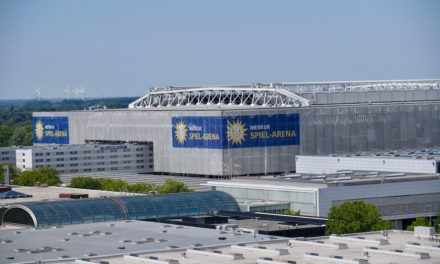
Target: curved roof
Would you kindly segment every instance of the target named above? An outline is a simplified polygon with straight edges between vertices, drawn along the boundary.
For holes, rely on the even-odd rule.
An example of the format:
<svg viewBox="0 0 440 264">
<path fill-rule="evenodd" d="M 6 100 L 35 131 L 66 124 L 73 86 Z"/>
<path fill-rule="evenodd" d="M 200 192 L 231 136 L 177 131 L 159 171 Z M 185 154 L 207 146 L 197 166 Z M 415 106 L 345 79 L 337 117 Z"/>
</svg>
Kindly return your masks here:
<svg viewBox="0 0 440 264">
<path fill-rule="evenodd" d="M 143 108 L 195 106 L 227 106 L 268 107 L 301 107 L 309 105 L 309 101 L 306 99 L 272 84 L 271 86 L 261 87 L 205 87 L 183 88 L 161 89 L 154 89 L 144 96 L 131 103 L 128 108 Z"/>
<path fill-rule="evenodd" d="M 75 224 L 84 223 L 135 219 L 140 220 L 202 215 L 207 214 L 213 214 L 221 210 L 228 211 L 239 211 L 238 205 L 234 198 L 228 194 L 216 191 L 205 192 L 183 193 L 153 196 L 149 195 L 98 198 L 96 199 L 62 200 L 13 204 L 8 207 L 3 214 L 2 218 L 2 222 L 10 222 L 18 224 L 32 225 L 38 227 Z"/>
</svg>

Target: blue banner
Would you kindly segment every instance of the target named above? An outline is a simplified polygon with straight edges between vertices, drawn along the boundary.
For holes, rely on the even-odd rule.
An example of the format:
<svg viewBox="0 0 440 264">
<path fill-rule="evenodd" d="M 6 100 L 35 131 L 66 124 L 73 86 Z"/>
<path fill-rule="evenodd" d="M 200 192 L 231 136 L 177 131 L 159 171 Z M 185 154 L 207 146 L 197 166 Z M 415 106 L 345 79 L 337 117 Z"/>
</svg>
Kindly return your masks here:
<svg viewBox="0 0 440 264">
<path fill-rule="evenodd" d="M 247 116 L 232 116 L 222 117 L 218 116 L 194 117 L 173 117 L 172 121 L 173 147 L 180 148 L 211 148 L 218 149 L 259 147 L 274 146 L 299 145 L 300 141 L 299 130 L 299 114 L 295 113 L 293 114 L 261 115 Z"/>
<path fill-rule="evenodd" d="M 33 144 L 69 144 L 69 136 L 68 121 L 68 117 L 33 117 L 32 121 L 33 135 Z"/>
</svg>

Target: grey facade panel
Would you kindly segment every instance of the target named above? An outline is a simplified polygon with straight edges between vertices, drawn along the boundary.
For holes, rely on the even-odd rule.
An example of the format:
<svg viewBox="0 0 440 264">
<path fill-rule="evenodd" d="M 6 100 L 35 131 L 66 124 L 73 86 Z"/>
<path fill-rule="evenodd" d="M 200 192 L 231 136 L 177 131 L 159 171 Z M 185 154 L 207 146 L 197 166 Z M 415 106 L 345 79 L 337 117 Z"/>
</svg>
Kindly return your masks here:
<svg viewBox="0 0 440 264">
<path fill-rule="evenodd" d="M 135 110 L 80 111 L 64 112 L 44 112 L 34 113 L 34 116 L 69 116 L 70 144 L 81 144 L 88 140 L 153 141 L 155 172 L 227 176 L 295 171 L 295 154 L 323 154 L 377 150 L 391 150 L 407 148 L 429 148 L 440 146 L 440 103 L 424 103 L 422 104 L 388 104 L 344 105 L 328 107 L 280 108 L 252 108 L 203 110 L 185 109 L 167 110 L 163 109 Z M 172 116 L 224 116 L 286 114 L 284 113 L 299 113 L 300 121 L 300 145 L 223 149 L 183 148 L 172 148 Z"/>
</svg>

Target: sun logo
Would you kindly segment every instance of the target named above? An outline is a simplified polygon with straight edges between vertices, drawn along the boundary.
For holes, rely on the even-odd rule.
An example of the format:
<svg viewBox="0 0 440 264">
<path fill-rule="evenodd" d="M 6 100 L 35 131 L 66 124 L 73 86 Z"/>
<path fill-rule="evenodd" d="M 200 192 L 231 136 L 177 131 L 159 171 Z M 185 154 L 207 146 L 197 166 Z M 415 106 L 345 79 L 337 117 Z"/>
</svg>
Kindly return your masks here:
<svg viewBox="0 0 440 264">
<path fill-rule="evenodd" d="M 38 140 L 42 140 L 44 136 L 44 126 L 41 120 L 40 120 L 36 122 L 35 127 L 35 133 L 36 137 Z"/>
<path fill-rule="evenodd" d="M 176 123 L 175 128 L 175 135 L 176 139 L 179 144 L 184 144 L 187 138 L 187 131 L 186 124 L 182 121 L 180 121 Z"/>
<path fill-rule="evenodd" d="M 246 128 L 244 123 L 240 120 L 236 120 L 232 122 L 228 121 L 227 128 L 227 140 L 233 144 L 239 145 L 243 144 L 242 143 L 245 139 L 247 128 Z"/>
</svg>

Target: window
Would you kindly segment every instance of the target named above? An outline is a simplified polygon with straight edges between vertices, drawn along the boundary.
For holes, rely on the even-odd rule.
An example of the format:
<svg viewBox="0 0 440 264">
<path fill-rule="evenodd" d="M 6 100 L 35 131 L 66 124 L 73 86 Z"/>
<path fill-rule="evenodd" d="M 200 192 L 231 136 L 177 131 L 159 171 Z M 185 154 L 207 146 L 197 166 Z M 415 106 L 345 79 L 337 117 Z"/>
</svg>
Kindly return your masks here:
<svg viewBox="0 0 440 264">
<path fill-rule="evenodd" d="M 50 159 L 46 159 L 46 162 L 50 162 Z"/>
<path fill-rule="evenodd" d="M 37 159 L 34 161 L 39 162 L 43 162 L 43 159 Z"/>
<path fill-rule="evenodd" d="M 122 168 L 126 169 L 130 169 L 130 166 L 125 166 Z"/>
<path fill-rule="evenodd" d="M 49 156 L 50 156 L 50 153 L 48 152 L 44 155 Z"/>
<path fill-rule="evenodd" d="M 43 156 L 43 153 L 36 153 L 35 156 Z"/>
<path fill-rule="evenodd" d="M 117 155 L 111 155 L 110 158 L 117 158 Z"/>
<path fill-rule="evenodd" d="M 79 158 L 75 157 L 71 157 L 70 160 L 77 160 Z"/>
<path fill-rule="evenodd" d="M 70 172 L 78 172 L 78 169 L 71 169 Z"/>
<path fill-rule="evenodd" d="M 64 152 L 56 152 L 56 155 L 64 155 Z"/>
<path fill-rule="evenodd" d="M 104 165 L 106 163 L 104 162 L 97 162 L 97 165 Z"/>
<path fill-rule="evenodd" d="M 44 166 L 40 165 L 36 165 L 36 168 L 42 168 Z"/>
<path fill-rule="evenodd" d="M 132 156 L 128 154 L 127 154 L 122 156 L 125 158 L 130 158 Z"/>
<path fill-rule="evenodd" d="M 22 156 L 25 156 L 25 153 L 22 153 Z"/>
<path fill-rule="evenodd" d="M 5 155 L 5 154 L 9 154 L 9 152 L 7 151 L 3 151 L 2 154 Z"/>
<path fill-rule="evenodd" d="M 141 152 L 139 151 L 143 151 L 143 148 L 136 148 L 136 151 Z"/>
<path fill-rule="evenodd" d="M 97 159 L 104 159 L 104 156 L 97 156 Z"/>
<path fill-rule="evenodd" d="M 155 161 L 152 159 L 149 160 L 151 163 Z"/>
<path fill-rule="evenodd" d="M 86 172 L 89 172 L 93 170 L 89 168 L 88 168 L 83 170 Z"/>
<path fill-rule="evenodd" d="M 150 165 L 149 168 L 153 168 L 153 165 Z"/>
<path fill-rule="evenodd" d="M 24 168 L 25 168 L 25 165 L 21 166 Z"/>
<path fill-rule="evenodd" d="M 136 157 L 143 157 L 143 154 L 136 154 Z"/>
<path fill-rule="evenodd" d="M 132 162 L 129 160 L 127 160 L 122 162 L 125 164 L 130 164 Z"/>
<path fill-rule="evenodd" d="M 91 157 L 90 156 L 86 156 L 85 158 L 84 156 L 84 160 L 91 160 Z"/>
<path fill-rule="evenodd" d="M 143 169 L 145 167 L 143 166 L 137 166 L 138 169 Z"/>
<path fill-rule="evenodd" d="M 90 154 L 92 152 L 89 150 L 87 151 L 82 152 L 85 154 Z"/>
<path fill-rule="evenodd" d="M 149 153 L 149 156 L 152 157 L 153 155 L 153 153 Z"/>
<path fill-rule="evenodd" d="M 141 160 L 137 160 L 136 163 L 143 163 L 145 161 Z"/>
<path fill-rule="evenodd" d="M 56 167 L 64 167 L 64 164 L 57 164 Z"/>
<path fill-rule="evenodd" d="M 71 167 L 77 167 L 79 165 L 77 163 L 73 163 L 72 162 Z"/>
<path fill-rule="evenodd" d="M 71 151 L 70 154 L 73 155 L 77 154 L 77 151 Z"/>
<path fill-rule="evenodd" d="M 82 165 L 86 166 L 89 166 L 93 163 L 89 162 L 87 162 Z"/>
<path fill-rule="evenodd" d="M 114 171 L 118 169 L 117 167 L 111 167 L 111 170 Z"/>
<path fill-rule="evenodd" d="M 6 161 L 9 160 L 9 157 L 4 157 L 3 156 L 2 161 Z"/>
<path fill-rule="evenodd" d="M 106 169 L 104 168 L 98 168 L 97 171 L 104 171 Z"/>
<path fill-rule="evenodd" d="M 57 158 L 56 161 L 64 161 L 64 158 Z"/>
<path fill-rule="evenodd" d="M 111 161 L 110 165 L 111 164 L 118 164 L 118 162 L 116 161 Z"/>
</svg>

